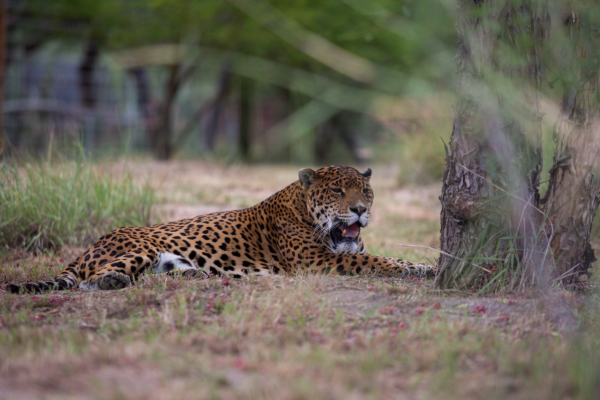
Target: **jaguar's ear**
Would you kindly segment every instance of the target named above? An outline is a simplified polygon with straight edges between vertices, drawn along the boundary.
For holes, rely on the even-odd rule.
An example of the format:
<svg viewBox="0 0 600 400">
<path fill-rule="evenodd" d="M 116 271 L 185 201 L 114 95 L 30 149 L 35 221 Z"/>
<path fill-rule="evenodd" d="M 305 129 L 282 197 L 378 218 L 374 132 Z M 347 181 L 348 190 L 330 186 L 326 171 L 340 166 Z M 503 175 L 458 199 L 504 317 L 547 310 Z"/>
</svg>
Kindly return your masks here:
<svg viewBox="0 0 600 400">
<path fill-rule="evenodd" d="M 317 174 L 315 171 L 309 168 L 304 168 L 300 170 L 299 171 L 299 179 L 302 186 L 304 190 L 306 190 L 310 188 L 317 180 L 318 179 Z"/>
<path fill-rule="evenodd" d="M 368 168 L 365 172 L 361 174 L 364 177 L 368 180 L 370 179 L 372 172 L 370 168 Z"/>
</svg>

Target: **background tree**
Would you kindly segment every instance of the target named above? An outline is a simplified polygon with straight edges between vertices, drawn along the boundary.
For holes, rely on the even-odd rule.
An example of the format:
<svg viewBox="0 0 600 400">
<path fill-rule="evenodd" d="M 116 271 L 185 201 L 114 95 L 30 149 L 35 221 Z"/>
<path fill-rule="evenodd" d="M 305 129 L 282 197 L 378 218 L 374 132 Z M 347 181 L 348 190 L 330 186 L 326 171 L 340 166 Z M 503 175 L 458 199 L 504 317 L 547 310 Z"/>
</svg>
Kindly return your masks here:
<svg viewBox="0 0 600 400">
<path fill-rule="evenodd" d="M 447 167 L 443 175 L 440 247 L 442 251 L 436 283 L 441 287 L 482 287 L 489 278 L 499 281 L 501 275 L 517 265 L 536 265 L 540 262 L 539 249 L 544 239 L 534 233 L 542 216 L 537 208 L 539 199 L 538 188 L 542 160 L 539 91 L 542 80 L 542 46 L 547 30 L 547 4 L 544 0 L 521 1 L 475 1 L 459 0 L 457 18 L 459 41 L 454 125 L 446 158 Z M 541 277 L 532 270 L 519 275 L 531 282 Z M 522 284 L 524 280 L 516 280 L 514 284 Z M 502 273 L 492 277 L 496 270 Z"/>
<path fill-rule="evenodd" d="M 551 82 L 563 90 L 560 115 L 554 127 L 554 137 L 557 147 L 550 173 L 549 188 L 542 202 L 548 215 L 547 235 L 552 235 L 551 247 L 556 266 L 553 276 L 567 285 L 574 285 L 581 279 L 590 275 L 589 268 L 596 259 L 590 244 L 593 223 L 600 201 L 600 53 L 600 5 L 591 1 L 570 1 L 562 5 L 553 16 L 556 31 L 554 36 L 553 57 L 554 65 L 558 74 Z"/>
</svg>

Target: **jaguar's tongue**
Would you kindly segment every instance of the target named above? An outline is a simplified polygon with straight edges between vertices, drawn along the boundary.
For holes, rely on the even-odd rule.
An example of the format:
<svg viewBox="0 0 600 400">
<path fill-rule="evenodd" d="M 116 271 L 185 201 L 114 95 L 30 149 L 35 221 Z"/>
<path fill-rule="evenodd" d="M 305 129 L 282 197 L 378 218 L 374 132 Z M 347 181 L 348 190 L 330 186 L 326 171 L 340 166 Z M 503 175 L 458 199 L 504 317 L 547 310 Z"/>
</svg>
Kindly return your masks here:
<svg viewBox="0 0 600 400">
<path fill-rule="evenodd" d="M 358 223 L 355 223 L 349 226 L 342 226 L 338 227 L 342 232 L 342 236 L 345 237 L 350 237 L 355 238 L 358 236 L 360 227 L 359 229 Z"/>
</svg>

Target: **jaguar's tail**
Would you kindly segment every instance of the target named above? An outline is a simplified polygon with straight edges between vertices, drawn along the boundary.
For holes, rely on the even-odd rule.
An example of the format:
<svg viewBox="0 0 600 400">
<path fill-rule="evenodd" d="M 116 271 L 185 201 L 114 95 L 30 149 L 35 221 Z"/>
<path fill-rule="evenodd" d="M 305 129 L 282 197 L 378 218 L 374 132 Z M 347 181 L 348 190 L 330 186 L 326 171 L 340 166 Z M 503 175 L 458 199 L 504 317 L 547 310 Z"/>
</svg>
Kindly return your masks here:
<svg viewBox="0 0 600 400">
<path fill-rule="evenodd" d="M 77 287 L 78 283 L 77 277 L 79 270 L 78 260 L 76 260 L 63 269 L 56 278 L 52 280 L 28 283 L 20 284 L 10 284 L 6 287 L 6 291 L 10 293 L 20 294 L 29 293 L 37 293 L 55 290 L 65 290 L 70 288 Z"/>
</svg>

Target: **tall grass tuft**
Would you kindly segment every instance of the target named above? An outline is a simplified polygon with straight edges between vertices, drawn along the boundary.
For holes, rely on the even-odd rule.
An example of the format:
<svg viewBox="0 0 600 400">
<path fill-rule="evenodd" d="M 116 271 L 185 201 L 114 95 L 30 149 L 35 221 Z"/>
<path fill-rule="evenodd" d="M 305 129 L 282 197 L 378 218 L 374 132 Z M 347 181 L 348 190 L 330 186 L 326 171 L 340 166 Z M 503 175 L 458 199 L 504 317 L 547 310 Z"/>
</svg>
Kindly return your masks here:
<svg viewBox="0 0 600 400">
<path fill-rule="evenodd" d="M 22 247 L 34 251 L 66 245 L 88 245 L 105 233 L 120 226 L 135 225 L 146 225 L 150 223 L 151 209 L 155 200 L 154 192 L 146 185 L 141 186 L 134 182 L 129 175 L 114 178 L 107 175 L 97 173 L 90 162 L 80 159 L 76 161 L 65 161 L 58 163 L 26 163 L 22 164 L 0 163 L 0 247 Z"/>
</svg>

